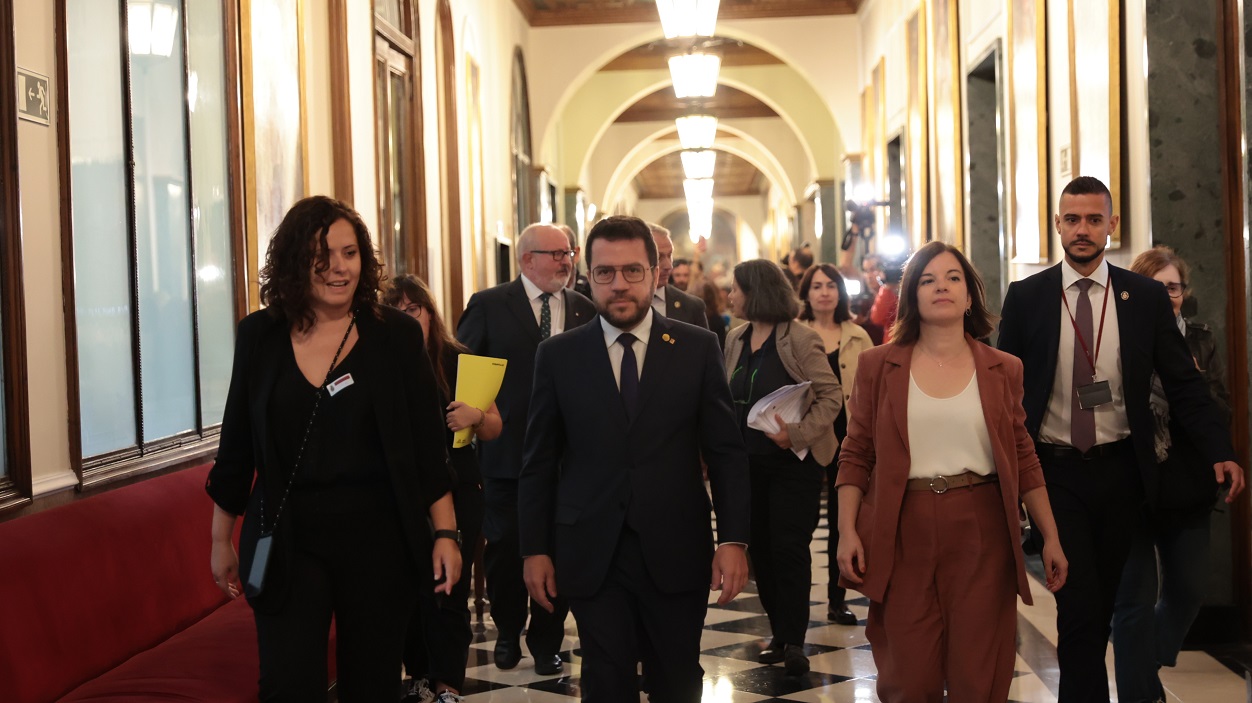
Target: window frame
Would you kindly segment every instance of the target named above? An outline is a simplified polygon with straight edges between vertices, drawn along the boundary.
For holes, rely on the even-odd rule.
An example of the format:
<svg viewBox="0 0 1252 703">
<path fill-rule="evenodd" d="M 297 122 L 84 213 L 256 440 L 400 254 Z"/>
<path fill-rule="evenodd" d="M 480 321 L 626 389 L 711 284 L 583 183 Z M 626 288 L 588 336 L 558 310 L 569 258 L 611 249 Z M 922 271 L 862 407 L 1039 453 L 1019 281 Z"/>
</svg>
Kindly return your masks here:
<svg viewBox="0 0 1252 703">
<path fill-rule="evenodd" d="M 4 414 L 2 430 L 5 434 L 6 472 L 0 479 L 0 512 L 28 505 L 32 499 L 27 362 L 23 273 L 22 268 L 20 179 L 18 153 L 18 124 L 16 102 L 6 99 L 0 102 L 0 315 L 3 319 L 0 331 L 3 346 Z M 0 94 L 12 96 L 16 95 L 16 65 L 12 0 L 0 0 L 0 26 L 7 28 L 8 40 L 0 44 Z"/>
<path fill-rule="evenodd" d="M 133 446 L 89 457 L 83 457 L 76 301 L 70 127 L 66 0 L 56 0 L 57 106 L 57 135 L 61 207 L 61 240 L 70 462 L 82 489 L 169 468 L 178 465 L 190 465 L 208 459 L 216 450 L 221 423 L 205 425 L 199 401 L 200 393 L 198 286 L 191 285 L 196 402 L 195 415 L 196 428 L 156 440 L 146 440 L 143 434 L 138 289 L 134 284 L 136 269 L 133 108 L 131 104 L 129 46 L 126 0 L 119 0 L 120 28 L 118 51 L 122 52 L 123 106 L 127 113 L 122 125 L 127 153 L 128 241 L 129 275 L 131 279 L 131 333 L 133 340 L 132 362 L 135 378 L 135 407 L 137 443 Z M 238 4 L 222 0 L 226 119 L 227 188 L 230 196 L 231 249 L 235 322 L 247 314 L 246 254 L 242 144 L 242 108 L 239 13 Z M 186 0 L 177 0 L 183 27 L 177 49 L 183 52 L 184 93 L 189 68 L 186 21 Z M 196 236 L 189 197 L 187 217 L 190 236 L 190 264 L 194 269 Z M 191 185 L 190 132 L 183 149 Z M 182 100 L 182 114 L 190 131 L 190 118 L 186 100 Z"/>
</svg>

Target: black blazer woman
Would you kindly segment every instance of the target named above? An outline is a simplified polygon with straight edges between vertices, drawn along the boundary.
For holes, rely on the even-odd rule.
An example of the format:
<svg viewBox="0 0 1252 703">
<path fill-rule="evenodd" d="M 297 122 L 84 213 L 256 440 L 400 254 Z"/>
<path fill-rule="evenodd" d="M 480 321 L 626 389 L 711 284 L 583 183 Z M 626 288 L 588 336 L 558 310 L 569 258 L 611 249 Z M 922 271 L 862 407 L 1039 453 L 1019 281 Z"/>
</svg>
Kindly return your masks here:
<svg viewBox="0 0 1252 703">
<path fill-rule="evenodd" d="M 248 575 L 261 532 L 274 532 L 262 591 L 248 598 L 255 612 L 260 658 L 260 697 L 262 701 L 311 700 L 326 696 L 328 635 L 332 615 L 336 623 L 338 695 L 343 702 L 384 700 L 396 694 L 405 623 L 416 588 L 447 575 L 438 589 L 447 593 L 461 571 L 440 406 L 418 322 L 376 303 L 381 270 L 362 220 L 348 205 L 318 195 L 298 202 L 287 214 L 272 238 L 261 274 L 261 300 L 267 307 L 240 322 L 217 459 L 205 487 L 214 501 L 211 566 L 216 583 L 232 599 L 241 593 L 240 574 Z M 239 559 L 229 539 L 239 515 L 244 516 Z"/>
</svg>

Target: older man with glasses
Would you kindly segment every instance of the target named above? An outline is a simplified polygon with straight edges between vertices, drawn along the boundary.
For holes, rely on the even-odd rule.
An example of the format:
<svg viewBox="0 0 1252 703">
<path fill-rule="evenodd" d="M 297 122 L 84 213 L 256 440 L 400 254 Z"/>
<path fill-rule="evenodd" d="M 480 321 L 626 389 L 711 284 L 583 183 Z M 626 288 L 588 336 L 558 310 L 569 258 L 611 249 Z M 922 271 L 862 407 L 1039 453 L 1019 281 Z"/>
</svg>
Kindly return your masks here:
<svg viewBox="0 0 1252 703">
<path fill-rule="evenodd" d="M 485 505 L 483 533 L 487 540 L 484 556 L 492 616 L 499 633 L 494 650 L 494 662 L 499 669 L 515 668 L 521 657 L 520 638 L 527 621 L 528 601 L 518 543 L 517 489 L 531 392 L 536 349 L 541 341 L 592 320 L 597 312 L 590 299 L 565 287 L 573 267 L 573 254 L 566 234 L 555 225 L 531 224 L 519 236 L 517 248 L 520 276 L 515 280 L 472 295 L 457 328 L 457 338 L 475 354 L 509 360 L 497 403 L 504 426 L 499 438 L 481 444 L 480 455 Z M 530 602 L 530 622 L 526 638 L 537 674 L 554 676 L 562 671 L 561 649 L 567 607 L 560 599 L 551 612 Z"/>
</svg>

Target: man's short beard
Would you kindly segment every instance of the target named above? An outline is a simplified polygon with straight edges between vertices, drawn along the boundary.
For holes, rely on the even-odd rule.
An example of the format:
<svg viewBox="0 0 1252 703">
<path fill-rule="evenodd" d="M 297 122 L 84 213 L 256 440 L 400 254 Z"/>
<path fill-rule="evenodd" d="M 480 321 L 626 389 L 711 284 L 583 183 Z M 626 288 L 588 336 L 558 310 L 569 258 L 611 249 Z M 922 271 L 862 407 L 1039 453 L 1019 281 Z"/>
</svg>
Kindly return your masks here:
<svg viewBox="0 0 1252 703">
<path fill-rule="evenodd" d="M 1071 261 L 1078 264 L 1086 264 L 1094 261 L 1104 254 L 1106 246 L 1100 245 L 1092 254 L 1085 256 L 1078 255 L 1073 252 L 1070 247 L 1064 247 L 1066 254 Z M 1094 240 L 1091 244 L 1095 245 Z"/>
<path fill-rule="evenodd" d="M 599 309 L 599 313 L 612 325 L 620 329 L 627 330 L 631 329 L 640 323 L 646 316 L 650 308 L 648 305 L 637 305 L 636 313 L 626 318 L 622 318 L 614 315 L 609 304 L 606 304 Z"/>
</svg>

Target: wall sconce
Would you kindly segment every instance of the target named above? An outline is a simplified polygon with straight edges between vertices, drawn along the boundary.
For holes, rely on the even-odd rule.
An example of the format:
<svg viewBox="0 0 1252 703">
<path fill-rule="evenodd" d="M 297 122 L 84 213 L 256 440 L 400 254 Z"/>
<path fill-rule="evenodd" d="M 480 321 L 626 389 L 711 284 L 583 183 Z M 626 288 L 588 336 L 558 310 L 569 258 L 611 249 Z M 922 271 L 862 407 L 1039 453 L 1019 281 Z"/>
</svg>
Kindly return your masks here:
<svg viewBox="0 0 1252 703">
<path fill-rule="evenodd" d="M 713 177 L 716 160 L 716 152 L 711 150 L 686 150 L 679 153 L 686 179 L 709 179 Z"/>
<path fill-rule="evenodd" d="M 720 0 L 655 0 L 666 39 L 691 36 L 713 36 L 719 7 Z"/>
<path fill-rule="evenodd" d="M 675 119 L 681 145 L 685 149 L 707 149 L 712 147 L 716 136 L 717 126 L 717 118 L 710 115 L 689 115 Z"/>
<path fill-rule="evenodd" d="M 127 9 L 129 49 L 132 54 L 168 57 L 172 55 L 178 21 L 178 10 L 174 6 L 151 0 L 129 0 Z"/>
</svg>

